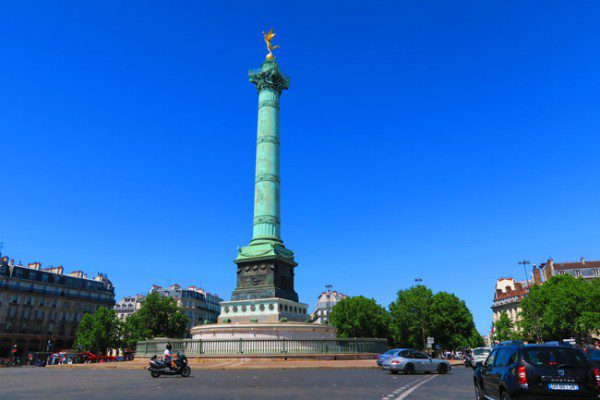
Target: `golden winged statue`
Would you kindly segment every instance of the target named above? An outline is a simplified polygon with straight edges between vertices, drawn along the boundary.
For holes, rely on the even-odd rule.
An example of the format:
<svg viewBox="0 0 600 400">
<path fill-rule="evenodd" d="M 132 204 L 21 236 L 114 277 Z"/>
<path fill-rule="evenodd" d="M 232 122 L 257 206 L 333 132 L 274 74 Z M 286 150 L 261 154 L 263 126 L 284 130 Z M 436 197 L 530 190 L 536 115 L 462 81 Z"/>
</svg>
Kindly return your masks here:
<svg viewBox="0 0 600 400">
<path fill-rule="evenodd" d="M 272 52 L 274 50 L 280 47 L 277 45 L 272 45 L 272 43 L 271 42 L 276 35 L 273 31 L 272 27 L 268 33 L 262 32 L 268 51 L 269 52 L 266 57 L 267 60 L 272 60 L 275 58 Z"/>
</svg>

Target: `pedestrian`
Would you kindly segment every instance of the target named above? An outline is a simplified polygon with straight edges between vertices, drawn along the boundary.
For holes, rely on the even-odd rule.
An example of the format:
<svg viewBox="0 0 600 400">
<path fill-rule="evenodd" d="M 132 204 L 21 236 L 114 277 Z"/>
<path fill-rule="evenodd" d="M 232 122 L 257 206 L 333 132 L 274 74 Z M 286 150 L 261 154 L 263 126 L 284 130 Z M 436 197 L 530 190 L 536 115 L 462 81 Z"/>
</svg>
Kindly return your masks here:
<svg viewBox="0 0 600 400">
<path fill-rule="evenodd" d="M 17 363 L 17 356 L 18 348 L 17 344 L 14 344 L 12 349 L 11 352 L 12 359 L 13 365 L 14 367 Z"/>
</svg>

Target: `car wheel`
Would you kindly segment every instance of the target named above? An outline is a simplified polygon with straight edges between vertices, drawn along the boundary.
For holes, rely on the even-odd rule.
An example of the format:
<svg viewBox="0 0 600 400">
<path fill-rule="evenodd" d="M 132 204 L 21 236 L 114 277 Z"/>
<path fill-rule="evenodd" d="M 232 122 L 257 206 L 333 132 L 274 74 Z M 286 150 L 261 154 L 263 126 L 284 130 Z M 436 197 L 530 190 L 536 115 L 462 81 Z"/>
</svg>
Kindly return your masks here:
<svg viewBox="0 0 600 400">
<path fill-rule="evenodd" d="M 409 363 L 404 368 L 404 373 L 408 375 L 412 375 L 415 374 L 415 368 L 413 364 Z"/>
<path fill-rule="evenodd" d="M 160 372 L 156 371 L 151 371 L 151 376 L 154 378 L 158 378 L 160 376 Z"/>
<path fill-rule="evenodd" d="M 438 373 L 441 374 L 446 374 L 448 372 L 448 368 L 446 364 L 443 363 L 438 366 Z"/>
<path fill-rule="evenodd" d="M 508 392 L 504 391 L 501 394 L 501 395 L 500 399 L 503 400 L 511 400 L 509 395 Z"/>
<path fill-rule="evenodd" d="M 485 398 L 483 394 L 480 386 L 479 383 L 475 383 L 475 388 L 476 400 L 485 400 Z"/>
</svg>

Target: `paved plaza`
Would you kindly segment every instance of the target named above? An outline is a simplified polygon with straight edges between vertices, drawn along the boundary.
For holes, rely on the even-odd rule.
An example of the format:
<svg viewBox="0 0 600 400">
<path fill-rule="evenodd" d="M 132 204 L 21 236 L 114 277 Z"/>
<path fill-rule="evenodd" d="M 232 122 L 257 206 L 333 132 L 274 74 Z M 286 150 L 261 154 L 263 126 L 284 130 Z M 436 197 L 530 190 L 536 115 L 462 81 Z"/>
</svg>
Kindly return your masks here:
<svg viewBox="0 0 600 400">
<path fill-rule="evenodd" d="M 132 399 L 201 398 L 205 400 L 232 399 L 291 399 L 416 400 L 466 399 L 474 397 L 471 381 L 472 369 L 457 366 L 449 375 L 393 375 L 378 369 L 312 369 L 250 370 L 206 370 L 194 365 L 191 377 L 168 376 L 154 379 L 145 370 L 125 370 L 78 368 L 0 368 L 0 381 L 4 382 L 0 389 L 0 397 L 14 399 L 91 399 L 128 398 Z"/>
</svg>

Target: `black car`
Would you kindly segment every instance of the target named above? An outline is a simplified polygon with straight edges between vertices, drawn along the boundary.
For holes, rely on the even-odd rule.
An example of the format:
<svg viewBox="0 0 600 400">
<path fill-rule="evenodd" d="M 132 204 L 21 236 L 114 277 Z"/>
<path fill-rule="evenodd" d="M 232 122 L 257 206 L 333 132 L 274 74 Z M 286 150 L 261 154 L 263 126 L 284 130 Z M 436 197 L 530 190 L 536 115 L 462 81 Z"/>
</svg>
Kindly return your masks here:
<svg viewBox="0 0 600 400">
<path fill-rule="evenodd" d="M 598 368 L 600 368 L 600 350 L 593 349 L 588 351 L 587 354 L 590 359 L 595 365 Z"/>
<path fill-rule="evenodd" d="M 559 345 L 524 345 L 516 343 L 496 346 L 483 363 L 478 363 L 474 376 L 474 382 L 477 400 L 491 399 L 506 400 L 516 399 L 531 400 L 543 399 L 548 400 L 571 399 L 600 399 L 600 372 L 583 352 L 575 347 Z"/>
</svg>

